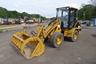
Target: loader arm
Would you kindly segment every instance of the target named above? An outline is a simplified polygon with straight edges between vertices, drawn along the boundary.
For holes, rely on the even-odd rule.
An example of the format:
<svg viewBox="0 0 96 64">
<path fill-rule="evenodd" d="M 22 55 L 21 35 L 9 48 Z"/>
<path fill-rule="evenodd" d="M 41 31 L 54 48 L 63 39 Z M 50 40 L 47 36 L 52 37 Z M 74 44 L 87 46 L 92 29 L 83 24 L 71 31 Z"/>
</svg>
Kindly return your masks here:
<svg viewBox="0 0 96 64">
<path fill-rule="evenodd" d="M 45 38 L 50 37 L 52 35 L 53 35 L 54 32 L 61 32 L 60 24 L 61 25 L 60 19 L 56 18 L 55 20 L 51 21 L 51 22 L 47 27 L 41 26 L 37 27 L 39 28 L 37 32 L 38 32 L 38 35 L 37 36 L 41 38 L 43 38 L 43 42 Z"/>
<path fill-rule="evenodd" d="M 48 25 L 45 29 L 45 35 L 46 33 L 45 37 L 50 36 L 55 32 L 60 31 L 61 31 L 60 25 L 61 25 L 60 19 L 56 18 L 58 19 L 56 19 L 52 22 L 50 22 L 52 23 Z"/>
</svg>

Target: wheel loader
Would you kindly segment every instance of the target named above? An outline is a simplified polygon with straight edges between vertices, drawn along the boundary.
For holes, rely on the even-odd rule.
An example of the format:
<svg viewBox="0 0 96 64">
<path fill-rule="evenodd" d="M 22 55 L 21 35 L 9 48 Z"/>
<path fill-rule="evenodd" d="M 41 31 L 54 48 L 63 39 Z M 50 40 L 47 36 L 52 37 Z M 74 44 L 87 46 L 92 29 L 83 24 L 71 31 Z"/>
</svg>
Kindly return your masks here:
<svg viewBox="0 0 96 64">
<path fill-rule="evenodd" d="M 77 41 L 79 36 L 79 32 L 81 29 L 80 23 L 77 21 L 77 16 L 76 18 L 77 14 L 77 9 L 70 7 L 60 7 L 62 8 L 57 8 L 57 12 L 56 17 L 54 20 L 50 21 L 50 22 L 47 27 L 46 27 L 42 25 L 38 25 L 37 30 L 36 28 L 36 32 L 33 31 L 31 32 L 32 36 L 31 36 L 27 33 L 24 31 L 20 32 L 16 32 L 15 35 L 14 33 L 11 39 L 13 45 L 14 43 L 14 45 L 20 52 L 25 58 L 30 59 L 34 57 L 39 56 L 43 54 L 45 49 L 45 41 L 49 40 L 49 42 L 48 43 L 55 48 L 57 48 L 61 47 L 62 44 L 64 40 L 64 37 L 66 37 L 70 38 L 71 41 Z"/>
</svg>

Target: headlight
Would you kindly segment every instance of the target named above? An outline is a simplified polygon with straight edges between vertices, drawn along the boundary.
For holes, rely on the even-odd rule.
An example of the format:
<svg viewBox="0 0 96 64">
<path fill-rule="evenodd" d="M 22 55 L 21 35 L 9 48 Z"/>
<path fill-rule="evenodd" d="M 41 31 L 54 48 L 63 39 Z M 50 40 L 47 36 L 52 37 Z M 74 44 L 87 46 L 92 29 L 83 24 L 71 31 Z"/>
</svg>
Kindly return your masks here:
<svg viewBox="0 0 96 64">
<path fill-rule="evenodd" d="M 81 29 L 81 26 L 78 26 L 78 29 Z"/>
<path fill-rule="evenodd" d="M 60 25 L 57 26 L 60 28 Z"/>
</svg>

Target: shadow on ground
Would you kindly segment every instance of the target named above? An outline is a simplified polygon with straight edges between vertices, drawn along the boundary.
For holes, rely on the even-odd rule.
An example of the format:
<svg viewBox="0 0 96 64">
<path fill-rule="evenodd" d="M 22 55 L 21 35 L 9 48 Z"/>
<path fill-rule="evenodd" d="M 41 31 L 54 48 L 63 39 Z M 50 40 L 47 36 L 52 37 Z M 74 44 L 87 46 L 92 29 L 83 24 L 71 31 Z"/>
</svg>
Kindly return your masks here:
<svg viewBox="0 0 96 64">
<path fill-rule="evenodd" d="M 92 34 L 92 37 L 96 38 L 96 34 Z"/>
</svg>

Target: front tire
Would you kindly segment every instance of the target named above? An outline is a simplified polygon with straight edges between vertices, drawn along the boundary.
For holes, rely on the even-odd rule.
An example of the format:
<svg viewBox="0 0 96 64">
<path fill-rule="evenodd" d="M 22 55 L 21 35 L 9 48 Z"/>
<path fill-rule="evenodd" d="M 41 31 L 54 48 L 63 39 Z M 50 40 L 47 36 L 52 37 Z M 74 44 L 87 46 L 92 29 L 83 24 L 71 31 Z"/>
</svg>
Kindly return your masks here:
<svg viewBox="0 0 96 64">
<path fill-rule="evenodd" d="M 56 32 L 55 32 L 50 39 L 51 45 L 56 48 L 57 48 L 61 46 L 64 40 L 64 37 L 62 33 Z"/>
</svg>

